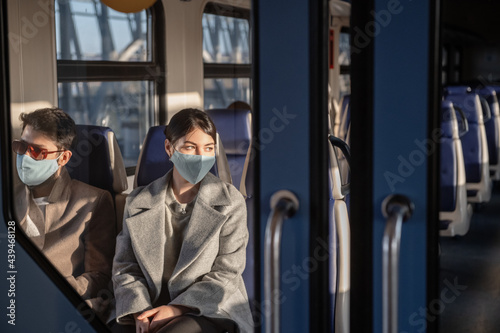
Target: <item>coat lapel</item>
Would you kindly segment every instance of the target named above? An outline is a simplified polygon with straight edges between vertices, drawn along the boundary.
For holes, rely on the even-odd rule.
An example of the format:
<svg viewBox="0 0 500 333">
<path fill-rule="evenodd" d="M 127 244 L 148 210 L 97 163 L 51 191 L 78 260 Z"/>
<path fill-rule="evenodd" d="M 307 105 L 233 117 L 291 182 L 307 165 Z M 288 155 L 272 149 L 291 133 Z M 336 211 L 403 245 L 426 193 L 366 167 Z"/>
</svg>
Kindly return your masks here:
<svg viewBox="0 0 500 333">
<path fill-rule="evenodd" d="M 71 193 L 70 186 L 71 182 L 71 178 L 66 168 L 64 166 L 61 170 L 61 173 L 54 185 L 48 198 L 50 204 L 46 206 L 45 217 L 45 233 L 49 232 L 60 223 L 61 218 L 64 214 L 67 208 Z"/>
<path fill-rule="evenodd" d="M 183 271 L 192 264 L 204 249 L 212 237 L 220 231 L 221 225 L 227 220 L 227 216 L 219 212 L 216 208 L 219 206 L 226 206 L 230 204 L 230 197 L 225 185 L 216 177 L 209 173 L 202 182 L 200 187 L 200 191 L 196 200 L 183 243 L 180 252 L 178 261 L 170 280 L 172 281 Z"/>
<path fill-rule="evenodd" d="M 125 221 L 129 231 L 133 249 L 138 261 L 144 266 L 145 271 L 149 274 L 152 281 L 159 287 L 158 283 L 161 283 L 164 265 L 164 246 L 166 238 L 165 233 L 165 200 L 166 186 L 170 178 L 169 173 L 168 174 L 150 184 L 138 194 L 133 203 L 128 209 L 129 216 Z"/>
</svg>

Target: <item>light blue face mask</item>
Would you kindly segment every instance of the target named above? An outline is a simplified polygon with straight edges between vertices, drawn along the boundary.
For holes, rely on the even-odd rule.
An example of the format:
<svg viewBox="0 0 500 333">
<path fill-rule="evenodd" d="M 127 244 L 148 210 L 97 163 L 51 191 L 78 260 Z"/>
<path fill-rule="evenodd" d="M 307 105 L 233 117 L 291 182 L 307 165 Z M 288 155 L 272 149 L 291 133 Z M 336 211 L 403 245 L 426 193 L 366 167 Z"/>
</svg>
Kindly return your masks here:
<svg viewBox="0 0 500 333">
<path fill-rule="evenodd" d="M 196 184 L 202 180 L 212 167 L 215 162 L 215 156 L 194 155 L 184 154 L 175 150 L 172 156 L 170 159 L 173 163 L 181 176 L 185 179 L 192 184 Z"/>
<path fill-rule="evenodd" d="M 40 184 L 44 182 L 58 170 L 59 166 L 57 160 L 59 159 L 52 159 L 36 160 L 29 156 L 25 155 L 17 155 L 16 163 L 18 174 L 20 178 L 23 183 L 29 186 L 35 186 Z"/>
</svg>

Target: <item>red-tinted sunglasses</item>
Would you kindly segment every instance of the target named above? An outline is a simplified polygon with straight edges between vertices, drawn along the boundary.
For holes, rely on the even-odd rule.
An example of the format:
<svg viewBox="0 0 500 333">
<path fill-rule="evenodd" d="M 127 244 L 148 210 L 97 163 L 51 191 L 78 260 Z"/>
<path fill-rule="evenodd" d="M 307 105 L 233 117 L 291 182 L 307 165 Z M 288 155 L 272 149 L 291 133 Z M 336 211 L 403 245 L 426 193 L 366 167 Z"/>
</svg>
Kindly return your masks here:
<svg viewBox="0 0 500 333">
<path fill-rule="evenodd" d="M 48 154 L 62 152 L 65 150 L 49 151 L 46 149 L 31 145 L 21 140 L 14 140 L 12 143 L 12 147 L 14 152 L 19 155 L 24 155 L 28 150 L 29 148 L 29 153 L 32 158 L 36 160 L 43 160 L 47 158 Z"/>
</svg>

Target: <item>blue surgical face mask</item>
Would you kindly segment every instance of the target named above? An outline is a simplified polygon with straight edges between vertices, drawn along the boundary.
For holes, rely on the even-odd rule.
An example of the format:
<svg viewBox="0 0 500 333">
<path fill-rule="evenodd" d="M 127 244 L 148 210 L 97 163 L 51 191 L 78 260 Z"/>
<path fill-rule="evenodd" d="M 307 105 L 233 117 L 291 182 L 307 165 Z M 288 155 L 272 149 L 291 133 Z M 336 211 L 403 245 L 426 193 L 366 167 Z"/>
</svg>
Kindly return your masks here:
<svg viewBox="0 0 500 333">
<path fill-rule="evenodd" d="M 212 167 L 215 162 L 215 156 L 194 155 L 184 154 L 175 150 L 172 156 L 170 159 L 173 163 L 181 176 L 185 179 L 192 184 L 196 184 L 202 180 Z"/>
<path fill-rule="evenodd" d="M 35 186 L 40 184 L 46 181 L 50 177 L 58 170 L 59 166 L 57 160 L 59 159 L 52 159 L 36 160 L 29 156 L 25 155 L 17 155 L 16 163 L 18 174 L 20 178 L 23 183 L 29 186 Z"/>
</svg>

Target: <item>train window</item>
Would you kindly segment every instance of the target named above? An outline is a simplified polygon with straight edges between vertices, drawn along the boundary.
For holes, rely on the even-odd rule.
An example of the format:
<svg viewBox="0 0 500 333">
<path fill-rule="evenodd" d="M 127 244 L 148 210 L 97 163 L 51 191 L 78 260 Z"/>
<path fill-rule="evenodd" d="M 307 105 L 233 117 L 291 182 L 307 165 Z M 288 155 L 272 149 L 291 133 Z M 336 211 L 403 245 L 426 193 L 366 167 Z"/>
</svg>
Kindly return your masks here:
<svg viewBox="0 0 500 333">
<path fill-rule="evenodd" d="M 204 109 L 225 108 L 236 99 L 251 104 L 251 61 L 250 38 L 250 14 L 249 10 L 212 3 L 207 3 L 202 19 L 203 31 L 204 90 Z"/>
<path fill-rule="evenodd" d="M 161 99 L 156 97 L 160 92 L 165 90 L 164 65 L 159 54 L 161 47 L 161 43 L 156 42 L 154 32 L 162 22 L 154 14 L 154 9 L 132 14 L 119 13 L 100 2 L 81 0 L 59 0 L 55 3 L 58 91 L 59 106 L 73 117 L 77 123 L 110 127 L 114 131 L 122 153 L 128 174 L 132 176 L 139 155 L 140 147 L 148 129 L 159 120 L 155 118 Z"/>
<path fill-rule="evenodd" d="M 351 61 L 350 54 L 351 54 L 350 47 L 350 35 L 349 28 L 345 27 L 341 29 L 339 44 L 339 62 L 340 68 L 339 83 L 339 87 L 340 91 L 339 100 L 341 100 L 344 95 L 350 94 L 350 65 Z"/>
<path fill-rule="evenodd" d="M 461 79 L 460 75 L 461 67 L 461 54 L 459 50 L 455 48 L 454 53 L 454 59 L 453 76 L 454 82 L 459 82 Z"/>
<path fill-rule="evenodd" d="M 113 130 L 118 142 L 125 166 L 134 166 L 139 155 L 140 145 L 148 130 L 154 123 L 153 114 L 154 104 L 153 83 L 146 81 L 115 81 L 113 82 L 63 82 L 58 84 L 59 102 L 64 101 L 64 110 L 68 110 L 70 114 L 77 124 L 97 124 L 109 127 Z"/>
<path fill-rule="evenodd" d="M 144 11 L 134 14 L 127 14 L 118 12 L 102 4 L 88 1 L 58 1 L 56 3 L 56 26 L 59 32 L 57 36 L 57 59 L 72 60 L 86 60 L 90 61 L 101 60 L 130 61 L 151 61 L 151 16 Z"/>
<path fill-rule="evenodd" d="M 441 83 L 444 84 L 442 85 L 447 84 L 448 79 L 447 75 L 448 71 L 448 49 L 447 47 L 443 47 L 442 50 L 442 58 L 441 63 L 442 67 L 441 74 Z"/>
<path fill-rule="evenodd" d="M 230 104 L 230 102 L 238 100 L 240 101 L 244 101 L 250 104 L 251 97 L 250 94 L 250 78 L 235 78 L 213 79 L 209 78 L 204 80 L 204 95 L 205 103 L 204 107 L 207 109 L 216 108 L 222 108 Z"/>
</svg>

